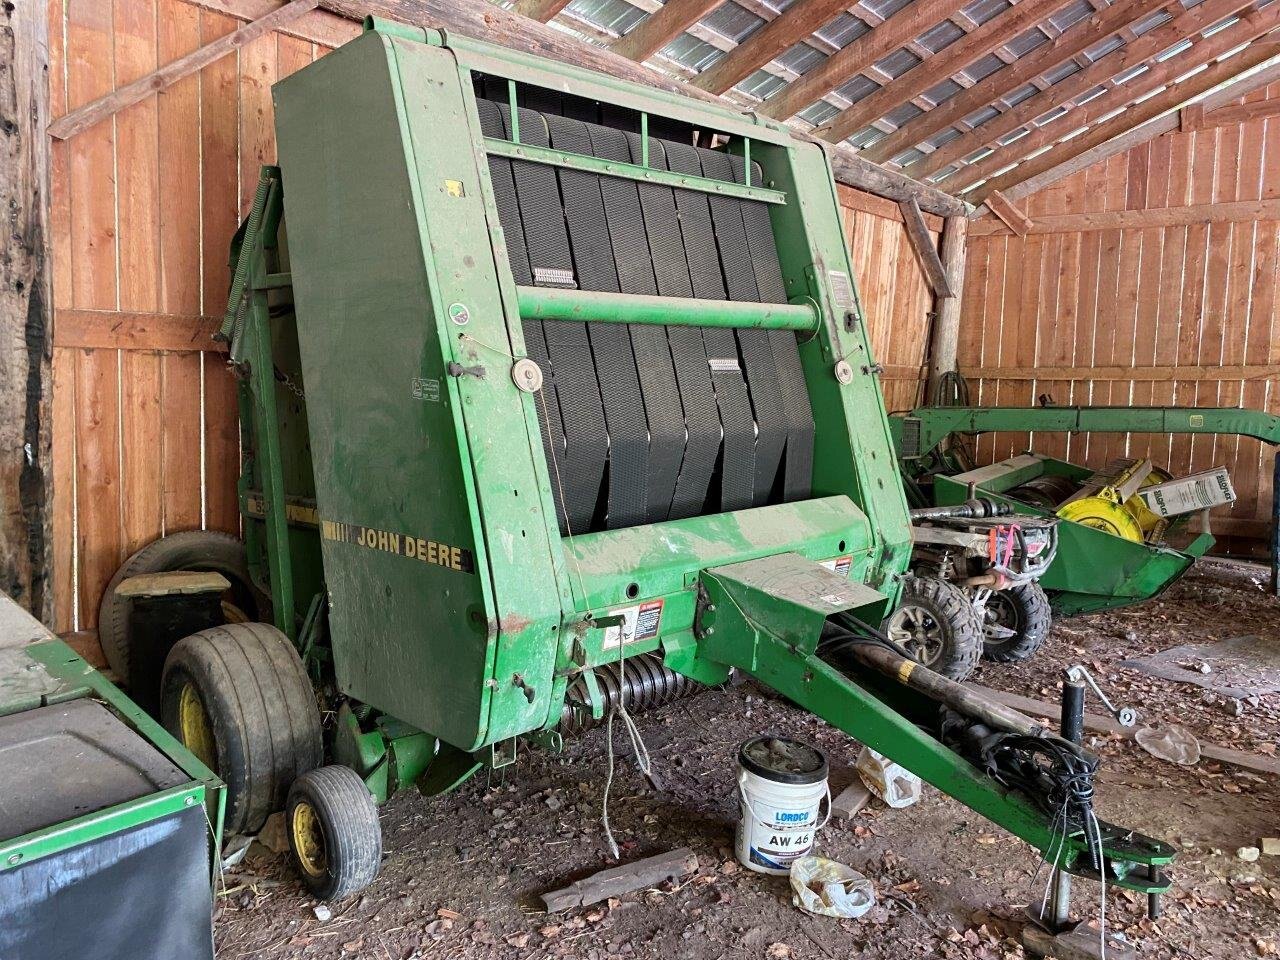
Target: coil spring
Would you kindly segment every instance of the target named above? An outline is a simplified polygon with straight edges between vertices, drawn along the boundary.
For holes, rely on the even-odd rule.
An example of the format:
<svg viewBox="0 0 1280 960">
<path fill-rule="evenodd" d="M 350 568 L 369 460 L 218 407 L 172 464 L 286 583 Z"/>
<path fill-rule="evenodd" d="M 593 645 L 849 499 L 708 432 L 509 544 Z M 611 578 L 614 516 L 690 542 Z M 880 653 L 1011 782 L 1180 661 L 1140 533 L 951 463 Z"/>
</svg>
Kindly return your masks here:
<svg viewBox="0 0 1280 960">
<path fill-rule="evenodd" d="M 702 689 L 702 685 L 667 668 L 656 654 L 646 653 L 627 658 L 625 662 L 625 685 L 627 710 L 633 713 L 653 709 L 690 695 Z M 586 682 L 582 677 L 575 679 L 568 689 L 560 726 L 564 734 L 576 734 L 598 725 L 619 702 L 623 693 L 622 664 L 612 662 L 593 668 L 605 703 L 602 720 L 593 719 Z"/>
</svg>

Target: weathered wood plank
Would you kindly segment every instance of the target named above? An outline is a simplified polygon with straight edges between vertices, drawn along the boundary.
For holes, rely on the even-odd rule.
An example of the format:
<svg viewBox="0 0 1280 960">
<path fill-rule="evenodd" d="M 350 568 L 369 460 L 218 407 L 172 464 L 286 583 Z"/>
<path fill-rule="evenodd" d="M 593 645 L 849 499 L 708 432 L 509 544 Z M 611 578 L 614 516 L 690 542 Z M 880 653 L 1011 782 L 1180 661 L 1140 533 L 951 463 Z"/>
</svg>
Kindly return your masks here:
<svg viewBox="0 0 1280 960">
<path fill-rule="evenodd" d="M 219 317 L 113 311 L 59 309 L 55 313 L 54 345 L 58 347 L 100 348 L 169 351 L 204 351 L 225 352 L 227 345 L 211 340 L 221 321 Z"/>
<path fill-rule="evenodd" d="M 907 236 L 929 286 L 936 298 L 954 298 L 957 294 L 952 287 L 947 273 L 934 242 L 923 219 L 919 206 L 913 198 L 899 203 Z"/>
<path fill-rule="evenodd" d="M 1026 232 L 1030 234 L 1067 233 L 1132 228 L 1166 227 L 1199 224 L 1280 220 L 1280 199 L 1250 199 L 1183 206 L 1150 206 L 1134 209 L 1034 217 L 1028 221 Z M 986 236 L 1012 233 L 1012 229 L 1000 220 L 985 217 L 970 222 L 969 230 L 971 236 Z"/>
</svg>

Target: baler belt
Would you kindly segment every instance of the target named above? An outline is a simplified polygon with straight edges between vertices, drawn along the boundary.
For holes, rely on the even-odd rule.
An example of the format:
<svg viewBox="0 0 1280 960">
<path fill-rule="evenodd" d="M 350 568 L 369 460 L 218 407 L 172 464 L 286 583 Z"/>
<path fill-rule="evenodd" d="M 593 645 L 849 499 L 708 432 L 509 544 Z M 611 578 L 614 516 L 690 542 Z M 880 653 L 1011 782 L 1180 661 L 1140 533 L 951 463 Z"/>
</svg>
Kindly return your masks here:
<svg viewBox="0 0 1280 960">
<path fill-rule="evenodd" d="M 565 441 L 564 467 L 559 478 L 554 478 L 557 496 L 563 492 L 565 513 L 571 531 L 586 532 L 593 524 L 608 455 L 608 444 L 601 395 L 587 334 L 587 325 L 581 322 L 543 321 L 543 330 L 561 412 Z M 573 273 L 575 264 L 571 251 L 575 230 L 566 232 L 563 249 L 558 236 L 565 230 L 565 220 L 557 215 L 563 201 L 565 218 L 572 212 L 579 223 L 584 212 L 570 204 L 570 196 L 589 196 L 584 189 L 570 189 L 575 178 L 594 179 L 587 173 L 542 167 L 543 172 L 551 174 L 523 193 L 519 201 L 524 218 L 531 214 L 552 225 L 542 229 L 554 239 L 548 249 L 556 268 Z M 550 148 L 549 123 L 564 119 L 521 109 L 521 141 L 537 146 Z"/>
<path fill-rule="evenodd" d="M 603 401 L 604 432 L 608 452 L 605 520 L 608 527 L 619 528 L 645 523 L 647 482 L 649 466 L 648 429 L 629 329 L 615 324 L 590 324 L 585 326 Z M 561 170 L 561 187 L 576 269 L 583 289 L 618 292 L 620 288 L 606 216 L 601 179 L 595 175 Z M 586 155 L 593 153 L 586 123 L 566 118 L 547 117 L 553 147 Z"/>
<path fill-rule="evenodd" d="M 684 448 L 684 423 L 669 344 L 663 328 L 633 323 L 628 327 L 648 423 L 648 462 L 645 517 L 651 523 L 668 519 Z M 605 177 L 600 184 L 622 293 L 651 294 L 658 292 L 638 188 L 634 181 Z M 587 123 L 595 157 L 620 162 L 630 162 L 630 153 L 624 131 Z M 633 263 L 624 262 L 624 258 L 635 258 Z"/>
<path fill-rule="evenodd" d="M 704 511 L 721 441 L 721 426 L 710 377 L 706 351 L 701 331 L 694 327 L 672 326 L 665 329 L 672 357 L 683 415 L 683 429 L 679 438 L 683 446 L 683 456 L 666 518 L 677 519 L 699 515 Z M 674 192 L 671 188 L 641 183 L 639 192 L 660 295 L 689 298 L 694 295 Z M 650 164 L 659 169 L 667 168 L 664 144 L 651 138 L 649 152 Z M 643 161 L 641 137 L 628 133 L 627 138 L 633 164 Z"/>
<path fill-rule="evenodd" d="M 814 423 L 795 334 L 789 331 L 774 330 L 769 333 L 781 395 L 786 431 L 783 473 L 783 500 L 788 501 L 807 498 L 810 494 L 813 456 Z M 766 206 L 758 201 L 739 201 L 751 259 L 761 301 L 784 304 L 787 300 L 776 243 Z M 760 184 L 764 173 L 758 163 L 753 163 L 751 183 Z M 741 180 L 745 165 L 741 159 L 733 157 L 735 176 Z"/>
<path fill-rule="evenodd" d="M 732 330 L 708 327 L 701 330 L 709 373 L 722 431 L 718 466 L 719 510 L 726 511 L 745 509 L 752 505 L 755 447 L 755 426 L 746 385 L 739 362 L 737 343 Z M 706 299 L 726 299 L 725 285 L 720 263 L 707 195 L 698 191 L 674 190 L 694 297 Z M 702 166 L 696 149 L 689 144 L 665 143 L 667 166 L 673 172 L 702 176 Z"/>
<path fill-rule="evenodd" d="M 736 332 L 757 428 L 752 505 L 761 505 L 768 502 L 778 474 L 786 438 L 786 425 L 772 348 L 767 331 L 740 329 Z M 750 256 L 740 202 L 733 198 L 710 195 L 709 202 L 729 298 L 733 300 L 761 301 Z M 729 155 L 719 151 L 699 148 L 704 176 L 730 182 L 736 179 Z"/>
<path fill-rule="evenodd" d="M 563 469 L 565 442 L 560 409 L 541 321 L 532 320 L 522 324 L 527 355 L 544 371 L 544 385 L 537 413 L 544 450 L 549 466 L 554 469 L 557 464 Z M 491 156 L 488 160 L 491 181 L 506 242 L 508 258 L 516 284 L 532 285 L 533 279 L 528 259 L 511 162 L 504 158 Z M 488 100 L 478 99 L 477 104 L 482 131 L 486 137 L 505 137 L 505 126 L 497 105 Z M 566 525 L 566 513 L 557 487 L 553 492 L 559 528 L 564 529 Z"/>
</svg>

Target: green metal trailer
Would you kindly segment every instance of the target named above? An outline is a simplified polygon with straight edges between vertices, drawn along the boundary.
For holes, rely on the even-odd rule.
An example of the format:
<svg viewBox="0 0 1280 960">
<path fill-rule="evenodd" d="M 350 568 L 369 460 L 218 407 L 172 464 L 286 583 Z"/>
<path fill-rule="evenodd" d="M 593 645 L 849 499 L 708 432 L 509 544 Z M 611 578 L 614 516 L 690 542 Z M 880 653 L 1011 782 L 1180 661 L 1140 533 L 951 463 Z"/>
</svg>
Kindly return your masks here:
<svg viewBox="0 0 1280 960">
<path fill-rule="evenodd" d="M 1031 452 L 977 469 L 960 457 L 949 439 L 991 432 L 1014 432 L 1223 434 L 1251 437 L 1274 446 L 1280 444 L 1280 417 L 1250 409 L 1167 407 L 987 407 L 943 406 L 922 408 L 890 418 L 896 446 L 909 487 L 921 498 L 939 506 L 962 503 L 976 490 L 1012 505 L 1019 513 L 1032 516 L 1057 516 L 1054 508 L 1024 500 L 1020 489 L 1044 478 L 1063 478 L 1069 487 L 1082 483 L 1095 472 L 1077 465 Z M 1054 615 L 1069 616 L 1126 606 L 1152 599 L 1181 577 L 1216 541 L 1207 527 L 1182 547 L 1135 541 L 1064 518 L 1058 526 L 1058 554 L 1039 582 L 1048 591 Z"/>
<path fill-rule="evenodd" d="M 1076 746 L 920 667 L 872 628 L 895 603 L 911 549 L 908 513 L 826 155 L 779 124 L 451 35 L 371 19 L 362 36 L 274 87 L 280 168 L 268 167 L 235 245 L 233 291 L 223 332 L 240 386 L 246 576 L 266 595 L 279 642 L 267 644 L 260 625 L 217 624 L 173 646 L 161 696 L 166 724 L 209 747 L 219 772 L 233 780 L 247 750 L 310 751 L 319 738 L 316 705 L 267 695 L 265 682 L 308 674 L 324 712 L 328 767 L 286 770 L 288 832 L 302 877 L 319 896 L 345 896 L 373 878 L 380 841 L 371 801 L 411 785 L 428 794 L 450 789 L 477 771 L 515 763 L 519 740 L 556 750 L 562 733 L 620 707 L 748 673 L 1022 837 L 1065 870 L 1153 894 L 1168 888 L 1169 845 L 1096 820 L 1086 796 L 1061 787 L 1089 781 L 1098 762 Z M 251 631 L 259 669 L 235 674 L 263 698 L 265 727 L 237 714 L 222 694 L 235 678 L 200 666 L 215 651 L 243 648 Z M 251 830 L 266 804 L 237 803 L 232 829 Z"/>
<path fill-rule="evenodd" d="M 129 960 L 142 956 L 164 960 L 213 959 L 212 899 L 225 795 L 221 781 L 174 737 L 9 598 L 0 593 L 0 956 L 13 960 L 82 955 L 90 942 L 95 958 Z"/>
</svg>

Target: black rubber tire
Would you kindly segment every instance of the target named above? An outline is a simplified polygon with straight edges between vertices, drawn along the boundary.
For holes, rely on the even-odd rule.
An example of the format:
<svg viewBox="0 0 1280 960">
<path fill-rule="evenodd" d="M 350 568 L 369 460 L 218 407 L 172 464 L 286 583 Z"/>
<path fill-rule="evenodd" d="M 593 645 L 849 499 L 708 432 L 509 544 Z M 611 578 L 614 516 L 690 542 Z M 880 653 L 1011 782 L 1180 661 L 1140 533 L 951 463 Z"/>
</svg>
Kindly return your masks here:
<svg viewBox="0 0 1280 960">
<path fill-rule="evenodd" d="M 320 714 L 313 688 L 298 653 L 288 639 L 272 626 L 258 623 L 239 623 L 210 628 L 186 637 L 175 644 L 166 661 L 161 686 L 161 718 L 166 730 L 186 744 L 181 716 L 182 691 L 190 684 L 203 707 L 216 756 L 214 770 L 227 786 L 225 829 L 228 834 L 256 833 L 271 813 L 283 808 L 290 785 L 300 776 L 324 762 Z"/>
<path fill-rule="evenodd" d="M 269 601 L 251 582 L 244 543 L 235 536 L 216 531 L 183 531 L 160 538 L 137 551 L 119 568 L 109 583 L 101 601 L 98 620 L 98 637 L 106 658 L 120 685 L 128 688 L 131 671 L 131 647 L 129 631 L 130 600 L 116 595 L 116 587 L 126 579 L 137 575 L 185 570 L 220 573 L 231 582 L 233 600 L 250 620 L 269 620 Z"/>
<path fill-rule="evenodd" d="M 968 677 L 980 660 L 983 648 L 982 622 L 967 593 L 955 584 L 935 578 L 911 576 L 907 579 L 897 608 L 884 621 L 881 628 L 888 633 L 899 612 L 908 607 L 914 607 L 928 615 L 936 624 L 941 633 L 941 647 L 924 666 L 950 679 L 961 681 Z"/>
<path fill-rule="evenodd" d="M 1025 661 L 1034 655 L 1047 639 L 1052 625 L 1052 613 L 1049 598 L 1038 582 L 1031 582 L 992 593 L 986 604 L 986 617 L 995 614 L 999 623 L 1014 630 L 1014 636 L 998 640 L 987 640 L 984 635 L 983 656 L 992 661 L 1009 663 Z"/>
<path fill-rule="evenodd" d="M 329 901 L 342 900 L 364 889 L 376 879 L 380 869 L 382 854 L 382 835 L 376 802 L 364 783 L 352 769 L 339 765 L 329 765 L 307 772 L 297 779 L 289 790 L 286 808 L 286 832 L 289 838 L 291 858 L 302 882 L 316 898 Z M 305 802 L 313 810 L 323 837 L 323 866 L 318 874 L 304 867 L 295 843 L 294 819 L 300 804 Z"/>
</svg>

